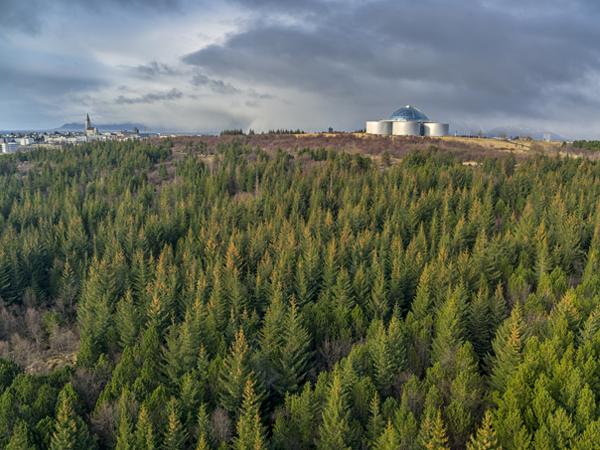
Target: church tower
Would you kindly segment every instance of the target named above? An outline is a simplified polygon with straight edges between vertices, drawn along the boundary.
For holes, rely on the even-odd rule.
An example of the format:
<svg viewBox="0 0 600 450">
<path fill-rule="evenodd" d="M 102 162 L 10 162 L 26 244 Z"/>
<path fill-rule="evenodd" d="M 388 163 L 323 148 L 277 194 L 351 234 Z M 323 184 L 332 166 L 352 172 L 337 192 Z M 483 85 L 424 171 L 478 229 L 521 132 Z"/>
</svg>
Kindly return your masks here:
<svg viewBox="0 0 600 450">
<path fill-rule="evenodd" d="M 91 120 L 88 113 L 87 113 L 86 117 L 85 132 L 86 136 L 94 136 L 98 134 L 97 130 L 96 128 L 92 126 Z"/>
</svg>

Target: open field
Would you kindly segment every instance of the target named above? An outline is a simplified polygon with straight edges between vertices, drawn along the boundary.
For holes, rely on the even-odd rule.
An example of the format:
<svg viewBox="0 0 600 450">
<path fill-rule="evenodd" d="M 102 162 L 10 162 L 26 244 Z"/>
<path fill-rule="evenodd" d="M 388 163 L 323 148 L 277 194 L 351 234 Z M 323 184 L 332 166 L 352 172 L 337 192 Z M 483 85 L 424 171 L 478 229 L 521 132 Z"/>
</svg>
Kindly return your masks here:
<svg viewBox="0 0 600 450">
<path fill-rule="evenodd" d="M 512 155 L 518 159 L 526 158 L 540 154 L 578 157 L 585 154 L 560 142 L 543 142 L 527 140 L 516 140 L 485 138 L 453 137 L 455 136 L 439 137 L 385 136 L 368 135 L 364 133 L 308 133 L 304 134 L 265 134 L 230 136 L 205 136 L 172 138 L 175 154 L 184 153 L 189 150 L 210 154 L 216 151 L 219 145 L 225 145 L 236 142 L 253 147 L 259 147 L 268 152 L 274 152 L 278 150 L 297 151 L 304 149 L 331 149 L 363 154 L 378 158 L 387 153 L 392 160 L 401 159 L 412 151 L 434 147 L 447 152 L 464 161 L 478 161 L 488 157 L 499 157 Z M 595 160 L 594 155 L 588 152 L 586 156 Z"/>
</svg>

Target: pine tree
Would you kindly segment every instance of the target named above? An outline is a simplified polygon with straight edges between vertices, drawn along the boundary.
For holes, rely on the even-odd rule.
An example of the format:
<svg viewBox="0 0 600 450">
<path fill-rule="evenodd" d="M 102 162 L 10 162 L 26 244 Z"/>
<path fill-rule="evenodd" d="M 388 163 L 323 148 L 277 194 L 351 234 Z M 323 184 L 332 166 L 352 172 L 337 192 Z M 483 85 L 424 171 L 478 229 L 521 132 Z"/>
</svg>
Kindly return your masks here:
<svg viewBox="0 0 600 450">
<path fill-rule="evenodd" d="M 250 367 L 249 356 L 249 348 L 243 330 L 240 329 L 232 345 L 229 353 L 223 362 L 219 377 L 219 397 L 221 405 L 232 414 L 238 414 L 242 403 L 244 386 L 249 379 L 255 380 L 254 373 Z"/>
<path fill-rule="evenodd" d="M 332 291 L 333 309 L 333 316 L 335 323 L 329 324 L 331 334 L 339 337 L 349 334 L 349 325 L 351 312 L 354 306 L 354 301 L 352 297 L 352 287 L 349 275 L 345 268 L 341 268 L 338 272 L 336 277 L 336 281 Z"/>
<path fill-rule="evenodd" d="M 199 389 L 201 389 L 203 383 L 201 379 L 198 375 L 195 370 L 193 370 L 183 375 L 180 381 L 180 391 L 179 398 L 181 423 L 186 430 L 192 428 L 196 420 L 196 416 L 201 393 Z"/>
<path fill-rule="evenodd" d="M 401 443 L 397 432 L 390 421 L 388 421 L 387 426 L 375 442 L 372 448 L 375 450 L 397 450 L 401 448 Z"/>
<path fill-rule="evenodd" d="M 389 349 L 389 354 L 395 371 L 400 372 L 406 368 L 406 358 L 407 360 L 406 352 L 405 331 L 402 322 L 395 315 L 389 320 L 387 331 L 387 342 Z"/>
<path fill-rule="evenodd" d="M 375 331 L 369 341 L 369 352 L 373 366 L 374 378 L 377 387 L 382 393 L 387 394 L 394 380 L 395 371 L 394 362 L 391 353 L 391 349 L 388 343 L 388 338 L 383 321 L 377 320 L 374 324 Z"/>
<path fill-rule="evenodd" d="M 365 267 L 363 262 L 361 262 L 354 273 L 353 282 L 352 281 L 353 287 L 354 297 L 358 305 L 366 311 L 369 303 L 371 287 L 369 277 L 367 276 Z"/>
<path fill-rule="evenodd" d="M 281 394 L 288 392 L 294 392 L 298 390 L 306 377 L 306 371 L 310 356 L 310 336 L 308 332 L 302 324 L 302 315 L 299 311 L 293 298 L 283 322 L 283 326 L 282 335 L 283 341 L 278 363 L 279 378 L 278 383 L 278 389 Z"/>
<path fill-rule="evenodd" d="M 428 450 L 449 450 L 448 441 L 445 428 L 439 408 L 435 413 L 436 414 L 426 416 L 422 424 L 420 435 L 420 443 L 422 448 Z"/>
<path fill-rule="evenodd" d="M 278 365 L 280 357 L 283 338 L 286 309 L 283 300 L 283 292 L 280 284 L 274 288 L 270 303 L 265 314 L 259 335 L 260 345 L 261 373 L 262 371 L 266 386 L 269 389 L 279 383 L 279 369 Z"/>
<path fill-rule="evenodd" d="M 413 448 L 418 440 L 419 426 L 412 411 L 409 406 L 409 390 L 413 390 L 411 386 L 414 386 L 415 378 L 413 377 L 404 385 L 409 388 L 403 391 L 401 403 L 393 418 L 394 427 L 397 431 L 401 441 L 401 449 Z"/>
<path fill-rule="evenodd" d="M 375 255 L 374 257 L 372 272 L 373 282 L 370 301 L 370 310 L 372 318 L 386 319 L 390 309 L 389 304 L 384 269 Z"/>
<path fill-rule="evenodd" d="M 521 360 L 521 356 L 523 325 L 521 315 L 521 307 L 517 304 L 513 309 L 511 315 L 500 327 L 492 344 L 494 356 L 490 361 L 491 372 L 489 382 L 491 388 L 501 394 L 503 393 L 506 388 L 507 383 Z"/>
<path fill-rule="evenodd" d="M 195 450 L 210 450 L 210 446 L 209 445 L 205 434 L 201 434 L 198 440 L 197 446 L 196 444 Z"/>
<path fill-rule="evenodd" d="M 248 379 L 244 388 L 244 395 L 241 410 L 237 424 L 237 436 L 234 442 L 234 448 L 237 450 L 262 450 L 266 448 L 264 437 L 263 427 L 261 423 L 260 414 L 260 408 L 259 401 L 254 390 L 254 383 L 252 379 Z"/>
<path fill-rule="evenodd" d="M 295 450 L 300 450 L 310 447 L 314 445 L 316 431 L 317 401 L 309 383 L 306 383 L 301 393 L 290 395 L 286 395 L 283 411 L 277 415 L 273 429 L 273 437 L 272 442 L 275 449 L 286 449 L 291 448 Z"/>
<path fill-rule="evenodd" d="M 319 428 L 319 438 L 317 444 L 317 450 L 339 450 L 350 449 L 347 440 L 349 432 L 348 414 L 344 392 L 342 386 L 340 374 L 335 372 L 332 379 L 327 399 L 322 412 L 322 422 Z"/>
<path fill-rule="evenodd" d="M 133 434 L 129 420 L 128 415 L 124 410 L 120 414 L 118 430 L 116 445 L 116 450 L 134 450 L 134 439 Z"/>
<path fill-rule="evenodd" d="M 405 319 L 405 323 L 407 334 L 407 354 L 408 366 L 419 376 L 423 375 L 430 362 L 430 358 L 433 322 L 432 312 L 435 301 L 434 279 L 435 267 L 428 265 L 424 267 L 420 276 L 415 297 L 410 310 Z"/>
<path fill-rule="evenodd" d="M 138 360 L 142 362 L 136 379 L 133 385 L 133 392 L 137 398 L 144 398 L 151 394 L 160 384 L 162 380 L 160 366 L 160 340 L 158 331 L 155 325 L 151 325 L 144 332 L 142 336 L 141 341 L 137 347 Z"/>
<path fill-rule="evenodd" d="M 86 424 L 78 415 L 75 409 L 75 404 L 77 396 L 71 384 L 67 384 L 62 390 L 59 395 L 57 406 L 55 423 L 50 445 L 50 450 L 86 450 L 95 447 L 94 443 L 89 434 Z"/>
<path fill-rule="evenodd" d="M 175 398 L 171 398 L 167 406 L 168 418 L 167 427 L 164 434 L 163 446 L 164 450 L 182 450 L 186 448 L 187 432 L 182 425 L 180 420 L 178 404 Z"/>
<path fill-rule="evenodd" d="M 219 342 L 223 340 L 223 330 L 226 325 L 226 319 L 227 303 L 223 289 L 223 277 L 220 269 L 217 264 L 213 270 L 212 281 L 212 286 L 207 305 L 207 313 L 206 322 L 208 339 L 207 350 L 216 352 Z"/>
<path fill-rule="evenodd" d="M 306 304 L 315 300 L 317 296 L 319 288 L 321 275 L 321 261 L 319 255 L 319 246 L 310 235 L 310 233 L 305 233 L 306 238 L 304 242 L 301 258 L 298 264 L 299 280 L 305 280 L 303 284 L 298 282 L 298 302 L 301 307 Z M 302 285 L 305 288 L 301 289 Z"/>
<path fill-rule="evenodd" d="M 145 405 L 142 405 L 140 409 L 135 431 L 135 444 L 136 449 L 145 449 L 152 450 L 156 448 L 153 426 L 149 416 L 148 411 Z"/>
<path fill-rule="evenodd" d="M 373 442 L 378 439 L 383 431 L 385 422 L 382 416 L 381 411 L 380 399 L 378 394 L 374 394 L 371 400 L 370 405 L 370 410 L 369 421 L 367 425 L 367 434 L 370 441 Z"/>
<path fill-rule="evenodd" d="M 592 449 L 597 450 L 599 446 L 598 444 L 600 441 L 600 423 L 597 421 L 592 421 L 586 428 L 584 432 L 580 434 L 578 438 L 573 447 L 576 450 L 587 450 Z"/>
<path fill-rule="evenodd" d="M 59 284 L 59 292 L 58 296 L 63 306 L 66 310 L 67 314 L 72 314 L 75 301 L 79 292 L 79 280 L 68 259 L 67 259 L 64 264 Z"/>
<path fill-rule="evenodd" d="M 198 435 L 196 450 L 209 450 L 210 446 L 210 426 L 208 414 L 206 404 L 202 403 L 199 408 L 197 421 Z"/>
<path fill-rule="evenodd" d="M 181 378 L 187 369 L 183 361 L 182 349 L 180 335 L 180 327 L 174 324 L 166 331 L 165 344 L 161 350 L 163 360 L 162 365 L 162 371 L 172 387 L 177 386 Z"/>
<path fill-rule="evenodd" d="M 134 303 L 132 292 L 128 290 L 125 295 L 117 304 L 115 318 L 116 329 L 119 335 L 119 342 L 122 349 L 128 346 L 134 345 L 139 328 L 138 317 L 138 312 L 135 304 Z"/>
<path fill-rule="evenodd" d="M 471 436 L 467 446 L 467 450 L 500 450 L 501 448 L 498 443 L 497 437 L 492 425 L 492 413 L 488 409 L 484 415 L 482 423 L 475 435 Z"/>
<path fill-rule="evenodd" d="M 107 337 L 110 332 L 112 307 L 110 295 L 116 290 L 106 278 L 110 276 L 105 262 L 95 261 L 90 269 L 77 310 L 80 335 L 80 346 L 77 364 L 92 367 L 102 352 L 107 350 Z"/>
<path fill-rule="evenodd" d="M 33 444 L 30 432 L 27 425 L 25 421 L 19 420 L 13 429 L 12 434 L 6 445 L 5 450 L 35 450 L 36 446 Z"/>
<path fill-rule="evenodd" d="M 450 387 L 449 391 L 443 390 L 442 393 L 447 404 L 444 410 L 451 447 L 464 447 L 469 435 L 475 424 L 475 419 L 477 412 L 480 408 L 482 397 L 482 383 L 473 351 L 470 342 L 466 342 L 459 348 L 455 357 L 455 366 L 451 375 Z M 444 386 L 448 381 L 443 379 L 437 382 L 437 386 Z"/>
<path fill-rule="evenodd" d="M 490 309 L 490 303 L 488 299 L 488 292 L 485 280 L 480 280 L 480 287 L 476 295 L 471 301 L 468 307 L 467 323 L 469 340 L 472 342 L 474 349 L 479 358 L 482 358 L 488 354 L 491 349 L 491 337 L 493 336 L 494 328 L 492 313 Z"/>
<path fill-rule="evenodd" d="M 443 305 L 439 308 L 436 319 L 435 328 L 435 336 L 432 345 L 432 357 L 433 361 L 439 361 L 445 369 L 453 366 L 454 356 L 463 342 L 465 333 L 463 324 L 465 307 L 464 304 L 464 292 L 461 288 L 457 288 L 449 297 Z"/>
</svg>

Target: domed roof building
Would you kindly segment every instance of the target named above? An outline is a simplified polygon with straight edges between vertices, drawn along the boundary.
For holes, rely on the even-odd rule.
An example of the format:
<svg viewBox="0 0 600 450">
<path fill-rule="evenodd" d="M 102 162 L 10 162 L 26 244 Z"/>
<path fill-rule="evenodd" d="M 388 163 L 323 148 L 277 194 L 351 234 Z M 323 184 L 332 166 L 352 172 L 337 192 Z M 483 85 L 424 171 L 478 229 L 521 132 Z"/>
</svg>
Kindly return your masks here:
<svg viewBox="0 0 600 450">
<path fill-rule="evenodd" d="M 431 121 L 427 115 L 417 108 L 411 105 L 407 105 L 392 113 L 389 119 L 377 121 L 368 121 L 366 124 L 366 130 L 367 134 L 387 135 L 420 136 L 444 136 L 449 134 L 449 125 Z"/>
<path fill-rule="evenodd" d="M 426 122 L 430 119 L 421 111 L 415 107 L 410 105 L 406 105 L 406 106 L 397 110 L 390 116 L 390 120 L 403 121 L 419 121 Z"/>
</svg>

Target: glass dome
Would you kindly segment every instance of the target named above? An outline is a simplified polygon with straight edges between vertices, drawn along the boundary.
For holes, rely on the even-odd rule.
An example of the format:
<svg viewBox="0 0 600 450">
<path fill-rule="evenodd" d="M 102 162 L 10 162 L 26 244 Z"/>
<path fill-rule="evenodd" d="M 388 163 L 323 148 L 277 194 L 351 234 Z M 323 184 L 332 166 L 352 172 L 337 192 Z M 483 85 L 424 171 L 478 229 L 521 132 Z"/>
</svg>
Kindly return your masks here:
<svg viewBox="0 0 600 450">
<path fill-rule="evenodd" d="M 422 112 L 418 109 L 410 105 L 408 105 L 402 108 L 401 108 L 396 111 L 391 115 L 390 120 L 403 121 L 423 121 L 421 122 L 429 121 L 429 118 Z"/>
</svg>

